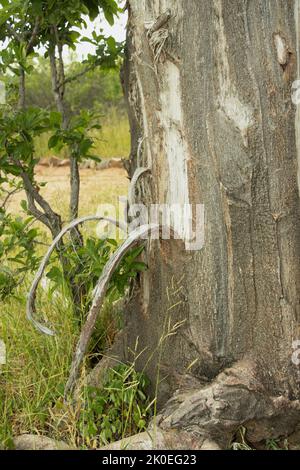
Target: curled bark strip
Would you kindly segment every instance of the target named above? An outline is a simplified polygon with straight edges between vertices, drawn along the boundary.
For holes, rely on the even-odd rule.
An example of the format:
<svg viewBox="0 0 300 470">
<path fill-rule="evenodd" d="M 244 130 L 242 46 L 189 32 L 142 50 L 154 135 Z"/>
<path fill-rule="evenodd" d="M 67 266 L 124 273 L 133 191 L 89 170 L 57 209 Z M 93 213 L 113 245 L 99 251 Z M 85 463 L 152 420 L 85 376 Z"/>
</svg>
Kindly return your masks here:
<svg viewBox="0 0 300 470">
<path fill-rule="evenodd" d="M 139 167 L 135 172 L 132 178 L 129 189 L 128 195 L 128 199 L 129 207 L 131 207 L 135 202 L 135 196 L 136 186 L 138 182 L 139 179 L 145 174 L 151 172 L 151 169 L 148 167 Z"/>
<path fill-rule="evenodd" d="M 157 64 L 163 52 L 164 47 L 167 40 L 169 36 L 169 32 L 168 29 L 158 29 L 160 30 L 154 32 L 151 36 L 149 43 L 152 49 L 154 56 L 154 60 L 155 64 Z M 165 54 L 162 55 L 165 57 Z"/>
<path fill-rule="evenodd" d="M 75 352 L 68 381 L 67 382 L 65 390 L 65 398 L 73 391 L 79 374 L 80 367 L 95 326 L 98 315 L 103 303 L 109 284 L 111 277 L 126 253 L 133 248 L 142 243 L 146 243 L 147 238 L 150 236 L 161 232 L 162 228 L 159 224 L 147 224 L 133 231 L 128 238 L 115 252 L 106 265 L 99 279 L 94 292 L 93 301 L 85 324 L 82 330 Z"/>
<path fill-rule="evenodd" d="M 27 317 L 33 324 L 35 327 L 43 333 L 50 336 L 54 336 L 55 332 L 39 322 L 34 317 L 36 310 L 35 304 L 37 288 L 42 278 L 47 264 L 49 260 L 52 253 L 59 242 L 67 232 L 73 229 L 79 225 L 86 222 L 91 221 L 97 220 L 102 221 L 102 220 L 107 221 L 115 225 L 119 228 L 126 232 L 127 228 L 126 224 L 110 218 L 95 215 L 79 218 L 73 221 L 62 230 L 53 241 L 47 252 L 44 257 L 34 279 L 29 292 L 27 299 L 26 311 Z"/>
</svg>

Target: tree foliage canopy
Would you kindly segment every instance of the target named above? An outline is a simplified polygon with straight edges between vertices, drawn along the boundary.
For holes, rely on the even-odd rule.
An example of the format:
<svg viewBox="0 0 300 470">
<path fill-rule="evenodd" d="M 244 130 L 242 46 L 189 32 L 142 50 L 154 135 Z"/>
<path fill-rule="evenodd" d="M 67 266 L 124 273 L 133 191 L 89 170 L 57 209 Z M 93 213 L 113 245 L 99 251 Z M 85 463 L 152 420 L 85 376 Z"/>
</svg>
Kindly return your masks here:
<svg viewBox="0 0 300 470">
<path fill-rule="evenodd" d="M 35 151 L 36 138 L 44 134 L 48 140 L 48 148 L 58 150 L 66 148 L 70 159 L 71 173 L 70 181 L 71 189 L 69 205 L 69 216 L 71 220 L 78 216 L 80 185 L 79 162 L 86 158 L 99 159 L 93 152 L 94 142 L 90 131 L 97 127 L 96 116 L 87 109 L 72 108 L 66 97 L 73 83 L 93 72 L 99 67 L 103 70 L 112 70 L 117 68 L 122 54 L 123 44 L 117 43 L 113 37 L 106 37 L 100 32 L 93 31 L 92 38 L 84 37 L 82 31 L 87 25 L 87 18 L 94 20 L 101 12 L 111 25 L 114 21 L 114 17 L 121 11 L 116 0 L 1 0 L 0 5 L 0 40 L 5 46 L 0 49 L 0 69 L 6 82 L 7 94 L 6 104 L 0 107 L 0 195 L 4 202 L 0 206 L 0 231 L 7 236 L 0 244 L 0 258 L 10 263 L 9 272 L 16 239 L 11 243 L 14 227 L 22 225 L 19 242 L 20 246 L 32 247 L 33 238 L 38 235 L 32 229 L 30 224 L 37 220 L 42 222 L 50 231 L 53 238 L 62 230 L 62 219 L 40 193 L 40 185 L 35 178 L 35 167 L 39 160 Z M 65 247 L 59 246 L 58 252 L 63 274 L 70 286 L 75 304 L 83 293 L 78 285 L 71 260 Z M 65 66 L 64 48 L 76 49 L 77 42 L 90 42 L 94 46 L 95 54 L 89 54 L 82 64 L 69 68 Z M 6 215 L 6 203 L 11 194 L 23 189 L 27 198 L 21 205 L 29 218 L 22 222 Z M 53 95 L 48 107 L 43 103 L 31 102 L 27 99 L 28 83 L 37 76 L 43 86 L 48 85 L 47 96 Z M 20 252 L 25 256 L 23 264 L 15 257 L 18 264 L 10 277 L 16 279 L 22 274 L 27 265 L 29 271 L 37 265 L 33 249 Z M 83 241 L 80 233 L 74 234 L 73 245 L 83 249 Z M 42 77 L 41 68 L 46 62 L 46 73 Z M 28 261 L 28 252 L 32 259 Z"/>
</svg>

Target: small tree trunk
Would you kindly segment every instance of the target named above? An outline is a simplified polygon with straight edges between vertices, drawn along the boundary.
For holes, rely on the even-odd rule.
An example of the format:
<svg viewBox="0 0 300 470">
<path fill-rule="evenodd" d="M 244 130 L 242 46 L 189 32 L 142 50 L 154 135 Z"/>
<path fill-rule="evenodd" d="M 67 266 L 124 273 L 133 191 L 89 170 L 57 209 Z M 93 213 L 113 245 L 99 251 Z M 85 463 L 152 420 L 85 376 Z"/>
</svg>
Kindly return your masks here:
<svg viewBox="0 0 300 470">
<path fill-rule="evenodd" d="M 63 56 L 63 48 L 58 34 L 57 27 L 53 25 L 52 32 L 58 51 L 58 59 L 56 59 L 54 46 L 49 52 L 52 82 L 52 87 L 57 110 L 61 113 L 62 119 L 62 129 L 67 130 L 69 125 L 69 120 L 67 114 L 66 105 L 64 97 L 65 91 L 65 76 Z M 76 158 L 72 156 L 72 149 L 70 149 L 70 171 L 71 175 L 70 180 L 70 203 L 69 208 L 70 220 L 75 220 L 78 216 L 80 185 L 80 177 L 78 163 Z M 75 239 L 80 238 L 78 229 L 72 234 Z"/>
<path fill-rule="evenodd" d="M 300 418 L 299 370 L 291 361 L 293 340 L 299 338 L 300 237 L 299 189 L 297 183 L 296 109 L 291 100 L 291 87 L 299 72 L 299 24 L 300 1 L 280 0 L 276 2 L 232 0 L 129 0 L 128 55 L 124 77 L 132 132 L 131 173 L 137 167 L 151 167 L 152 179 L 140 187 L 140 201 L 147 203 L 202 203 L 205 207 L 205 245 L 201 251 L 187 251 L 183 243 L 172 241 L 150 242 L 147 251 L 148 271 L 142 276 L 138 293 L 130 305 L 127 323 L 127 346 L 133 348 L 138 337 L 138 350 L 145 350 L 139 359 L 140 368 L 145 367 L 153 385 L 153 391 L 158 390 L 162 405 L 177 387 L 193 389 L 191 399 L 179 397 L 162 412 L 164 425 L 186 428 L 203 433 L 231 436 L 241 423 L 252 429 L 253 441 L 290 433 Z M 173 335 L 160 342 L 169 332 Z M 140 142 L 143 151 L 136 152 Z"/>
<path fill-rule="evenodd" d="M 25 105 L 25 97 L 26 99 L 25 90 L 25 72 L 23 68 L 21 66 L 19 69 L 20 76 L 19 77 L 19 96 L 18 107 L 20 110 L 24 109 Z"/>
<path fill-rule="evenodd" d="M 62 129 L 67 130 L 69 126 L 69 122 L 64 95 L 65 93 L 65 76 L 63 56 L 63 49 L 56 26 L 52 27 L 53 42 L 54 45 L 50 48 L 49 53 L 53 94 L 58 112 L 60 112 L 62 119 Z M 70 192 L 69 215 L 71 221 L 78 217 L 80 186 L 80 176 L 78 162 L 76 158 L 72 156 L 72 150 L 70 147 Z M 69 282 L 71 291 L 74 310 L 77 317 L 80 318 L 82 312 L 81 307 L 86 294 L 86 290 L 84 286 L 80 286 L 75 282 L 76 272 L 67 274 L 67 278 Z M 71 237 L 74 249 L 82 246 L 83 240 L 79 230 L 76 226 L 71 232 Z M 68 272 L 68 260 L 66 255 L 63 263 L 65 274 Z M 56 47 L 58 52 L 58 58 L 56 58 Z"/>
</svg>

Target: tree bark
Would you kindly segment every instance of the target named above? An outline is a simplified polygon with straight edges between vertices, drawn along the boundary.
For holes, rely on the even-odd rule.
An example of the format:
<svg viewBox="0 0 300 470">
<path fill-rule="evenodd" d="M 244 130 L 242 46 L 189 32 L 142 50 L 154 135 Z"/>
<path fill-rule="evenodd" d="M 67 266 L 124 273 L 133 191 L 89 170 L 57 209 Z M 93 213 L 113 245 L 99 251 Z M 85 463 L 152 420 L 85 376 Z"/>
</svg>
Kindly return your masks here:
<svg viewBox="0 0 300 470">
<path fill-rule="evenodd" d="M 291 362 L 293 341 L 299 337 L 300 239 L 299 189 L 297 179 L 299 148 L 297 144 L 297 113 L 291 99 L 292 82 L 299 77 L 299 0 L 279 0 L 273 3 L 261 0 L 128 0 L 129 16 L 126 62 L 123 79 L 128 103 L 132 137 L 131 176 L 137 167 L 150 167 L 152 176 L 139 185 L 140 203 L 202 203 L 205 207 L 205 245 L 201 251 L 187 251 L 180 241 L 153 241 L 148 243 L 147 258 L 149 269 L 141 278 L 139 288 L 128 309 L 124 354 L 129 361 L 138 336 L 138 351 L 144 350 L 138 362 L 151 378 L 153 392 L 158 392 L 161 407 L 177 388 L 193 390 L 198 406 L 167 421 L 171 427 L 193 428 L 214 435 L 220 428 L 228 440 L 240 424 L 248 424 L 259 439 L 290 433 L 300 417 L 299 369 Z M 234 412 L 229 426 L 228 412 Z"/>
</svg>

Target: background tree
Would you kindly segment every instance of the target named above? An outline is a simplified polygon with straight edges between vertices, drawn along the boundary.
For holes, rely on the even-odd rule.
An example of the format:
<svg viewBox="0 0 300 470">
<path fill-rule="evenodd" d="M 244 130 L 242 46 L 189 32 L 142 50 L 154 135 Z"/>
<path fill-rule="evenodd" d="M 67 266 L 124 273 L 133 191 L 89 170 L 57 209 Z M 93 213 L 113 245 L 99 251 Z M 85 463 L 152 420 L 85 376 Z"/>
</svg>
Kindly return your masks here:
<svg viewBox="0 0 300 470">
<path fill-rule="evenodd" d="M 292 83 L 299 75 L 299 1 L 289 0 L 268 3 L 264 1 L 197 0 L 183 1 L 168 0 L 164 2 L 129 0 L 128 56 L 124 74 L 124 81 L 130 112 L 132 143 L 131 161 L 132 173 L 136 167 L 151 167 L 152 179 L 140 184 L 141 203 L 203 203 L 205 207 L 205 247 L 200 251 L 186 251 L 183 243 L 171 241 L 153 242 L 148 246 L 149 271 L 143 275 L 140 288 L 129 309 L 126 341 L 132 346 L 139 337 L 140 368 L 151 358 L 147 371 L 154 385 L 159 377 L 160 401 L 163 405 L 176 389 L 182 390 L 164 408 L 157 420 L 161 429 L 176 428 L 181 431 L 188 430 L 189 446 L 201 445 L 200 436 L 209 436 L 225 448 L 240 425 L 246 426 L 248 439 L 253 442 L 290 434 L 300 420 L 299 370 L 291 361 L 293 340 L 299 337 L 300 241 L 299 193 L 297 181 L 298 155 L 296 109 L 291 100 Z M 170 338 L 162 344 L 161 338 L 169 334 Z M 175 334 L 169 329 L 180 324 Z M 175 445 L 183 442 L 182 434 Z"/>
<path fill-rule="evenodd" d="M 52 132 L 48 146 L 58 150 L 67 147 L 71 166 L 69 217 L 71 221 L 78 216 L 78 210 L 80 187 L 79 162 L 85 158 L 98 158 L 92 154 L 93 140 L 90 135 L 90 131 L 98 126 L 91 114 L 84 110 L 73 117 L 69 112 L 65 98 L 66 86 L 96 67 L 114 68 L 122 50 L 122 45 L 115 42 L 112 37 L 106 38 L 101 34 L 94 32 L 92 40 L 83 37 L 78 31 L 86 25 L 85 19 L 87 15 L 94 20 L 101 11 L 112 25 L 115 16 L 120 10 L 115 0 L 79 1 L 27 1 L 23 2 L 3 0 L 1 3 L 0 22 L 0 39 L 5 45 L 0 54 L 2 72 L 8 74 L 5 79 L 8 83 L 8 104 L 1 109 L 0 126 L 1 133 L 0 152 L 0 164 L 2 183 L 6 181 L 11 186 L 15 184 L 17 189 L 24 188 L 27 199 L 26 208 L 29 214 L 44 224 L 55 238 L 62 228 L 61 216 L 55 212 L 41 194 L 34 176 L 34 169 L 39 160 L 35 154 L 35 138 L 44 133 Z M 45 56 L 49 61 L 52 89 L 57 111 L 48 111 L 44 109 L 27 107 L 26 102 L 26 78 L 34 69 L 34 60 L 40 47 L 45 49 Z M 80 39 L 84 41 L 91 41 L 96 47 L 96 52 L 84 61 L 84 69 L 77 73 L 66 76 L 63 51 L 65 46 L 73 48 Z M 71 287 L 74 304 L 78 310 L 85 292 L 84 286 L 80 286 L 76 281 L 78 270 L 68 259 L 69 254 L 62 243 L 57 247 L 65 278 Z M 78 230 L 72 232 L 73 246 L 82 246 L 83 240 Z M 16 77 L 18 84 L 16 88 Z"/>
<path fill-rule="evenodd" d="M 80 114 L 81 109 L 100 114 L 105 118 L 114 108 L 118 114 L 126 115 L 126 111 L 124 101 L 119 75 L 119 68 L 104 69 L 101 67 L 97 67 L 92 70 L 78 77 L 75 84 L 71 82 L 66 85 L 66 89 L 65 100 L 71 115 Z M 50 110 L 55 110 L 55 104 L 51 86 L 51 81 L 49 61 L 39 56 L 38 63 L 27 78 L 26 102 L 28 107 L 38 107 Z M 76 59 L 66 65 L 66 74 L 72 76 L 79 75 L 86 70 L 86 65 Z"/>
</svg>

